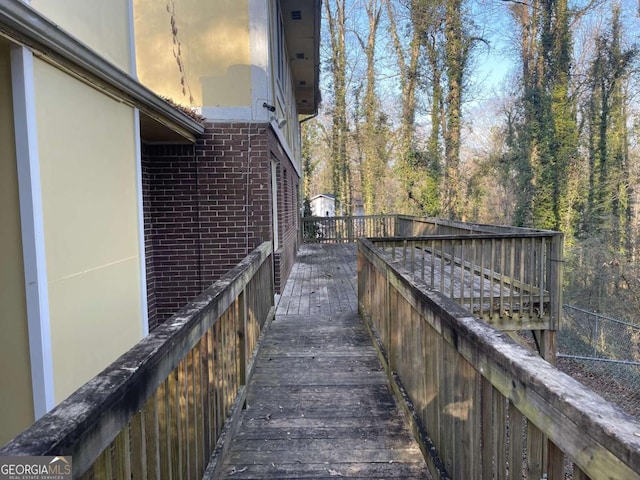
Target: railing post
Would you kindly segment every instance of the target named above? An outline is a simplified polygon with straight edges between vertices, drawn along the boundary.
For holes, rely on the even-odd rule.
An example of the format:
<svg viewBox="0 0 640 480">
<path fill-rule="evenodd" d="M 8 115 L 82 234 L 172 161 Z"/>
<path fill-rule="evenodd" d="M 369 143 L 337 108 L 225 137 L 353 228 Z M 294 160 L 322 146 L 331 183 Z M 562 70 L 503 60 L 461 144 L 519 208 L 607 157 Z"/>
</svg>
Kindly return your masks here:
<svg viewBox="0 0 640 480">
<path fill-rule="evenodd" d="M 392 310 L 391 306 L 392 288 L 389 269 L 387 265 L 385 265 L 385 276 L 386 284 L 385 297 L 386 295 L 384 317 L 385 322 L 384 326 L 386 330 L 386 339 L 387 345 L 385 346 L 387 351 L 389 372 L 395 371 L 395 355 L 393 343 L 394 343 L 392 335 Z"/>
<path fill-rule="evenodd" d="M 593 354 L 594 358 L 598 358 L 597 346 L 598 348 L 598 340 L 599 332 L 598 334 L 599 326 L 599 316 L 594 314 L 595 322 L 595 326 L 593 338 L 592 340 L 593 344 Z"/>
<path fill-rule="evenodd" d="M 237 334 L 239 338 L 240 358 L 239 385 L 246 385 L 247 375 L 247 341 L 248 343 L 247 334 L 247 318 L 248 320 L 247 309 L 246 286 L 239 295 L 238 300 L 239 319 L 238 320 L 238 329 Z"/>
<path fill-rule="evenodd" d="M 559 328 L 562 311 L 563 257 L 563 244 L 564 238 L 562 233 L 557 233 L 551 238 L 550 252 L 549 279 L 550 311 L 549 328 L 543 351 L 543 357 L 551 363 L 555 365 L 556 355 L 556 334 Z"/>
</svg>

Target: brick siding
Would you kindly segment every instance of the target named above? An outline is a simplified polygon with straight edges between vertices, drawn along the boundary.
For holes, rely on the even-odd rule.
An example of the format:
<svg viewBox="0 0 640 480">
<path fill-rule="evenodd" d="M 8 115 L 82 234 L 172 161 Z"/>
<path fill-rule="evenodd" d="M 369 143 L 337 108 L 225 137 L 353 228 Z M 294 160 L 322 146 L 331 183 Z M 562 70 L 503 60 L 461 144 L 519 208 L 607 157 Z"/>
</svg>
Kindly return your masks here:
<svg viewBox="0 0 640 480">
<path fill-rule="evenodd" d="M 268 124 L 230 123 L 209 123 L 202 137 L 193 145 L 144 145 L 142 154 L 144 220 L 149 320 L 150 331 L 234 266 L 263 241 L 272 239 L 271 176 L 271 158 L 278 160 L 278 200 L 280 241 L 274 256 L 276 291 L 280 291 L 281 285 L 289 275 L 298 247 L 298 176 Z"/>
<path fill-rule="evenodd" d="M 271 153 L 278 162 L 278 205 L 279 245 L 274 256 L 276 284 L 276 292 L 280 293 L 289 275 L 298 250 L 299 234 L 299 223 L 300 207 L 299 196 L 300 180 L 294 167 L 282 148 L 275 134 L 271 133 L 269 140 L 269 145 Z"/>
<path fill-rule="evenodd" d="M 199 257 L 198 196 L 196 185 L 197 174 L 194 145 L 143 145 L 143 200 L 145 223 L 145 250 L 147 270 L 147 292 L 150 330 L 162 322 L 192 298 L 202 291 L 200 278 Z"/>
</svg>

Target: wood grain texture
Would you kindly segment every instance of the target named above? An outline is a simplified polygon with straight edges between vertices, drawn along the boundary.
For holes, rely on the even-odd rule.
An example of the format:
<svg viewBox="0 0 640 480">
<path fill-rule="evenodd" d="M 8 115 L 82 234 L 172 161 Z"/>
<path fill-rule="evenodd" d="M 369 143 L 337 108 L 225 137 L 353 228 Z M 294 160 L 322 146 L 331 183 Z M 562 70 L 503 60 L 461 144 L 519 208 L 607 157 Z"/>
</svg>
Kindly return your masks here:
<svg viewBox="0 0 640 480">
<path fill-rule="evenodd" d="M 223 461 L 220 478 L 241 479 L 280 478 L 400 478 L 431 479 L 419 448 L 409 431 L 406 422 L 388 388 L 388 381 L 362 321 L 357 314 L 355 245 L 303 245 L 285 288 L 275 318 L 265 336 L 247 392 L 246 408 L 242 413 L 241 422 Z"/>
</svg>

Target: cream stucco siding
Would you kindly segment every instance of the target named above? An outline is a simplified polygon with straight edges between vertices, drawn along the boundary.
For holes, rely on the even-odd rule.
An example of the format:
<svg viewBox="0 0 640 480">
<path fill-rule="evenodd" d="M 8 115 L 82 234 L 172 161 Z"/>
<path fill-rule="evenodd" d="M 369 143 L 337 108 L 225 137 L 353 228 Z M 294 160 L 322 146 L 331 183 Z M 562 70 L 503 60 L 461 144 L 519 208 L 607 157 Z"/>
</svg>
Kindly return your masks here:
<svg viewBox="0 0 640 480">
<path fill-rule="evenodd" d="M 34 65 L 36 114 L 37 118 L 50 312 L 55 394 L 56 403 L 60 401 L 136 343 L 142 336 L 139 234 L 137 210 L 136 150 L 133 109 L 108 97 L 42 61 L 36 60 Z"/>
<path fill-rule="evenodd" d="M 131 40 L 129 16 L 129 0 L 31 0 L 31 6 L 65 30 L 104 57 L 125 71 L 131 74 Z M 164 4 L 158 4 L 158 8 L 164 10 Z"/>
<path fill-rule="evenodd" d="M 196 107 L 226 107 L 251 106 L 251 65 L 249 39 L 249 0 L 220 0 L 205 2 L 198 0 L 184 0 L 177 2 L 161 3 L 151 0 L 134 0 L 134 21 L 135 27 L 137 68 L 140 81 L 157 93 L 170 98 L 180 104 Z"/>
<path fill-rule="evenodd" d="M 0 445 L 4 443 L 32 423 L 34 419 L 25 290 L 18 189 L 18 184 L 14 135 L 9 43 L 0 38 L 0 233 L 0 323 L 2 330 L 0 337 L 0 383 L 0 410 L 3 414 L 0 424 Z"/>
</svg>

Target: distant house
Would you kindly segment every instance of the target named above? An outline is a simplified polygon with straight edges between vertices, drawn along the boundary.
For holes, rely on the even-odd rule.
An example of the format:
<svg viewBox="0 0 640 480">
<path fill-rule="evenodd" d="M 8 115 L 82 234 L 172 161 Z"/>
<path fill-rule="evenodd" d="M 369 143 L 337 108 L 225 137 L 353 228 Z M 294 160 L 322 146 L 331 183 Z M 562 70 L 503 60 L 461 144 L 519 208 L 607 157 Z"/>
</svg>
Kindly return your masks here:
<svg viewBox="0 0 640 480">
<path fill-rule="evenodd" d="M 321 0 L 260 0 L 157 2 L 149 0 L 9 0 L 0 2 L 0 290 L 0 365 L 0 445 L 22 430 L 81 386 L 237 263 L 264 240 L 274 242 L 274 280 L 277 290 L 288 277 L 297 250 L 300 203 L 301 153 L 300 121 L 316 114 L 320 100 L 318 79 Z"/>
<path fill-rule="evenodd" d="M 336 198 L 335 195 L 329 194 L 322 194 L 314 196 L 310 201 L 312 213 L 315 216 L 329 217 L 333 217 L 336 215 L 335 206 L 335 202 Z"/>
</svg>

